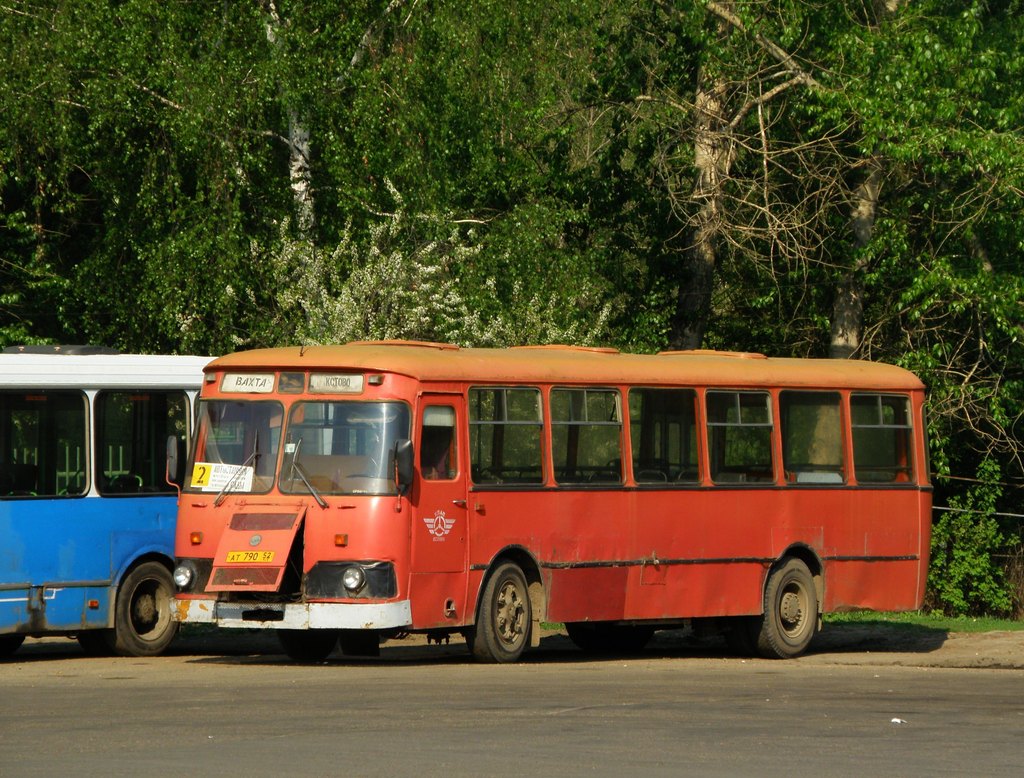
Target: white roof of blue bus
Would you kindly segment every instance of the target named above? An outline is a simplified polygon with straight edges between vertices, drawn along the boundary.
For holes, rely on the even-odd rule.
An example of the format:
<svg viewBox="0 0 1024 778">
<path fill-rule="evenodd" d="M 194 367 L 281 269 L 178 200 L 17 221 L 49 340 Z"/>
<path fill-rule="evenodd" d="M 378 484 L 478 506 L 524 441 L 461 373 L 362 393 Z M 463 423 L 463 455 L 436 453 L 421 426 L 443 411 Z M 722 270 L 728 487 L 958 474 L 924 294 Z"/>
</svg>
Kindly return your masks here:
<svg viewBox="0 0 1024 778">
<path fill-rule="evenodd" d="M 524 382 L 591 383 L 649 385 L 695 385 L 863 388 L 911 390 L 924 388 L 922 382 L 910 371 L 890 365 L 859 360 L 768 358 L 760 354 L 703 351 L 667 352 L 657 355 L 634 355 L 607 349 L 564 346 L 543 346 L 502 349 L 460 348 L 444 344 L 393 341 L 387 342 L 356 342 L 343 345 L 275 348 L 238 352 L 218 358 L 208 366 L 208 370 L 355 370 L 398 373 L 426 381 L 479 382 L 483 383 Z"/>
<path fill-rule="evenodd" d="M 62 354 L 0 353 L 0 388 L 73 388 L 88 389 L 111 388 L 179 388 L 198 389 L 202 382 L 204 366 L 211 361 L 212 357 L 120 354 L 74 355 Z"/>
</svg>

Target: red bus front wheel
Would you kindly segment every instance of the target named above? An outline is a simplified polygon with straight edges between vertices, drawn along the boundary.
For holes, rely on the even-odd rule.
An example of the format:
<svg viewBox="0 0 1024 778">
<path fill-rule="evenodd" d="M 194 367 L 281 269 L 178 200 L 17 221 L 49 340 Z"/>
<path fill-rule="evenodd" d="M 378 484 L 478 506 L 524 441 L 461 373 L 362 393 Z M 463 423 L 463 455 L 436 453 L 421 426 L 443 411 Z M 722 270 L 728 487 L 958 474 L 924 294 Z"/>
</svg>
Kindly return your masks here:
<svg viewBox="0 0 1024 778">
<path fill-rule="evenodd" d="M 469 641 L 472 652 L 477 659 L 484 662 L 505 663 L 517 661 L 529 643 L 532 615 L 527 582 L 522 570 L 515 563 L 507 562 L 500 565 L 490 577 L 485 585 L 476 624 L 469 634 Z"/>
</svg>

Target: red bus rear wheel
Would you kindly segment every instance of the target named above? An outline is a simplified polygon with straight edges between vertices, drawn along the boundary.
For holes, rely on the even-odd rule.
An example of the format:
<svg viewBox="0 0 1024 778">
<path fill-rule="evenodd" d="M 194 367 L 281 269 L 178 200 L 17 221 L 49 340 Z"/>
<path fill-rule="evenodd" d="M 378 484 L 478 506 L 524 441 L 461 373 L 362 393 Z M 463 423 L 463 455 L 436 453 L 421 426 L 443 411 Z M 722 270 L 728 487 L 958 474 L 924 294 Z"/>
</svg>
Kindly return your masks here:
<svg viewBox="0 0 1024 778">
<path fill-rule="evenodd" d="M 515 563 L 507 562 L 500 565 L 489 578 L 484 588 L 476 625 L 470 632 L 470 646 L 475 657 L 480 661 L 498 663 L 516 662 L 529 643 L 532 613 L 527 582 L 522 570 Z"/>
<path fill-rule="evenodd" d="M 764 612 L 757 640 L 758 653 L 767 658 L 791 658 L 803 653 L 810 643 L 816 631 L 818 618 L 817 596 L 813 578 L 805 563 L 795 558 L 789 558 L 770 573 L 765 591 Z"/>
</svg>

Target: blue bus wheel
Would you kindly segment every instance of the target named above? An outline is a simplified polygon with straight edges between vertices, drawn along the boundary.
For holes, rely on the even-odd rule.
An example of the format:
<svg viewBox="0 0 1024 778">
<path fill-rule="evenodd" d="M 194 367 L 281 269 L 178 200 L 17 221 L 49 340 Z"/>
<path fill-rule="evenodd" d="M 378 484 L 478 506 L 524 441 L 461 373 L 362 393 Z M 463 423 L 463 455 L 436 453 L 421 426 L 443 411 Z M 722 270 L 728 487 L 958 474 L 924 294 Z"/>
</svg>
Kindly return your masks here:
<svg viewBox="0 0 1024 778">
<path fill-rule="evenodd" d="M 177 632 L 178 624 L 171 618 L 171 599 L 175 593 L 170 571 L 159 562 L 145 562 L 132 570 L 125 578 L 118 590 L 115 608 L 114 649 L 119 656 L 154 656 L 164 652 Z"/>
</svg>

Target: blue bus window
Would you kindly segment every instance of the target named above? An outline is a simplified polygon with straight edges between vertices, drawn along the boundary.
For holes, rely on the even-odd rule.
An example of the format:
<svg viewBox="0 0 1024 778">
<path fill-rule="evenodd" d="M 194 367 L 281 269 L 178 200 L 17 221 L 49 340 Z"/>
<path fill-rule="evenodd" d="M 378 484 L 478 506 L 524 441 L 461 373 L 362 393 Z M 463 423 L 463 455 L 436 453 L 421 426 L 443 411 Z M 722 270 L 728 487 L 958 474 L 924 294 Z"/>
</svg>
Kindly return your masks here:
<svg viewBox="0 0 1024 778">
<path fill-rule="evenodd" d="M 28 392 L 4 392 L 0 401 L 0 496 L 37 497 L 83 494 L 85 488 L 84 464 L 87 445 L 86 434 L 86 395 L 80 391 L 32 391 Z"/>
<path fill-rule="evenodd" d="M 167 442 L 168 436 L 184 441 L 186 429 L 187 405 L 185 392 L 137 391 L 133 392 L 103 391 L 96 396 L 96 407 L 98 455 L 95 479 L 99 492 L 104 495 L 168 493 L 176 490 L 166 479 Z"/>
</svg>

